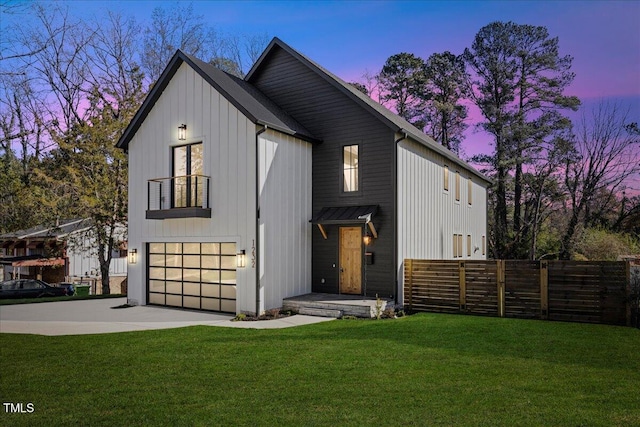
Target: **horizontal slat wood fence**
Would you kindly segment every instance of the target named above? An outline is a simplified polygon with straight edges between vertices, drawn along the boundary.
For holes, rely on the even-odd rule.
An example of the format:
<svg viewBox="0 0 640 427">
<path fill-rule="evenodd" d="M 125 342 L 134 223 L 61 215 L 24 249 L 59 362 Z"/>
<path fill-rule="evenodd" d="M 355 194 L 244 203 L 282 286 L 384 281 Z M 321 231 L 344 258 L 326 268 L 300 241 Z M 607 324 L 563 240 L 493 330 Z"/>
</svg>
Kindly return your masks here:
<svg viewBox="0 0 640 427">
<path fill-rule="evenodd" d="M 630 299 L 630 267 L 628 262 L 553 261 L 487 260 L 462 261 L 446 260 L 426 260 L 406 259 L 404 263 L 404 296 L 405 308 L 414 312 L 422 311 L 473 314 L 506 317 L 541 319 L 621 325 L 630 325 L 632 317 Z"/>
</svg>

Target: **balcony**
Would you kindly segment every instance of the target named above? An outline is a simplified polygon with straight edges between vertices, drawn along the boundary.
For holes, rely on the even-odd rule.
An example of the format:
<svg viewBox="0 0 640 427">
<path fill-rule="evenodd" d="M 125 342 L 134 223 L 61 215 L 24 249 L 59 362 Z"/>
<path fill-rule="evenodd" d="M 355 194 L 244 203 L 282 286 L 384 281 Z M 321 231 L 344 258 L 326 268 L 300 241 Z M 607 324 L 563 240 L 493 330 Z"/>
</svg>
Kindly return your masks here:
<svg viewBox="0 0 640 427">
<path fill-rule="evenodd" d="M 159 178 L 148 180 L 148 197 L 146 219 L 159 220 L 177 218 L 211 218 L 211 211 L 209 193 L 210 177 L 201 175 L 188 175 L 163 178 Z"/>
</svg>

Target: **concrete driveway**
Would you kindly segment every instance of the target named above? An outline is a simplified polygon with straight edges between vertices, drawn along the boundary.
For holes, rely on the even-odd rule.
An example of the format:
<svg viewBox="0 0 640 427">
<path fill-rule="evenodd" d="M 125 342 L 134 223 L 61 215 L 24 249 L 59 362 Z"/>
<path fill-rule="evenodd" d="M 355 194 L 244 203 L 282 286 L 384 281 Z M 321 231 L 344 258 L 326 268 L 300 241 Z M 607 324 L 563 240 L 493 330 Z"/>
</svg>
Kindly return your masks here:
<svg viewBox="0 0 640 427">
<path fill-rule="evenodd" d="M 0 333 L 12 333 L 50 335 L 70 335 L 93 334 L 174 328 L 198 325 L 266 329 L 282 328 L 315 323 L 333 319 L 310 316 L 298 315 L 275 320 L 232 322 L 233 316 L 224 314 L 190 311 L 160 307 L 142 306 L 118 308 L 126 304 L 126 298 L 101 299 L 12 305 L 0 306 Z"/>
</svg>

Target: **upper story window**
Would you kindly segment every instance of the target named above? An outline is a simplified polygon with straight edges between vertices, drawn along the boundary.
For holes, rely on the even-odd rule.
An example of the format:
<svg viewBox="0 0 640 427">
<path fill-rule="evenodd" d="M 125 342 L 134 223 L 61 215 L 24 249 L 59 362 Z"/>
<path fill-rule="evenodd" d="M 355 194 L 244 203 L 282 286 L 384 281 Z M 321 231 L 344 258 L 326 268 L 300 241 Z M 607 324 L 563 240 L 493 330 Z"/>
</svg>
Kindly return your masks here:
<svg viewBox="0 0 640 427">
<path fill-rule="evenodd" d="M 359 162 L 358 145 L 343 146 L 343 192 L 357 192 L 359 189 Z"/>
<path fill-rule="evenodd" d="M 471 176 L 469 176 L 468 181 L 468 195 L 467 199 L 468 205 L 472 205 L 473 186 L 473 182 L 471 178 Z"/>
<path fill-rule="evenodd" d="M 447 191 L 449 190 L 449 167 L 446 165 L 444 165 L 443 170 L 443 174 L 444 190 Z"/>
<path fill-rule="evenodd" d="M 455 178 L 455 199 L 456 201 L 460 201 L 460 186 L 461 184 L 460 179 L 460 175 L 459 171 L 456 171 Z"/>
<path fill-rule="evenodd" d="M 203 190 L 205 182 L 203 175 L 203 162 L 202 143 L 191 144 L 173 147 L 172 196 L 173 208 L 202 206 L 203 202 Z"/>
</svg>

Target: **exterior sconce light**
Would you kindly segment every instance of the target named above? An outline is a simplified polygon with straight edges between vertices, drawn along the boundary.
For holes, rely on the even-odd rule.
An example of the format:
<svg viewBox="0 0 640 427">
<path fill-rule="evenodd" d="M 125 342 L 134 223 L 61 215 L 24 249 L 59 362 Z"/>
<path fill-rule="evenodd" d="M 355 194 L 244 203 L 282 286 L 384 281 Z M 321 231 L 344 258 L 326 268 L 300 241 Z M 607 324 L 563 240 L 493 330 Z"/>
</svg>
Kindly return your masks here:
<svg viewBox="0 0 640 427">
<path fill-rule="evenodd" d="M 244 250 L 240 250 L 236 255 L 236 259 L 237 267 L 240 268 L 244 268 L 246 265 L 246 251 Z"/>
<path fill-rule="evenodd" d="M 187 125 L 185 124 L 181 124 L 178 128 L 178 139 L 181 140 L 186 140 L 186 135 Z"/>
<path fill-rule="evenodd" d="M 363 241 L 365 246 L 369 246 L 370 245 L 372 241 L 372 237 L 369 233 L 368 231 L 364 234 Z"/>
<path fill-rule="evenodd" d="M 128 254 L 128 260 L 129 264 L 136 264 L 137 262 L 137 249 L 131 249 Z"/>
</svg>

